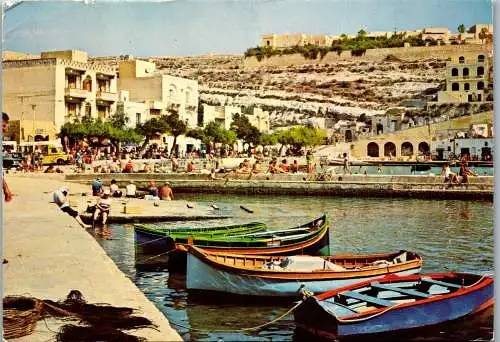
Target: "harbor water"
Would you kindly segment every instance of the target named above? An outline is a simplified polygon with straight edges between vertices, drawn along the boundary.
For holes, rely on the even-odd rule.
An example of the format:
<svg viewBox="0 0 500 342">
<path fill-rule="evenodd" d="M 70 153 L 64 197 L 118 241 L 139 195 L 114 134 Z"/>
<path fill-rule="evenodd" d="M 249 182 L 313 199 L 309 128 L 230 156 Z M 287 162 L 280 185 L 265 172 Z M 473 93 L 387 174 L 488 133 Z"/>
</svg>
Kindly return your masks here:
<svg viewBox="0 0 500 342">
<path fill-rule="evenodd" d="M 493 203 L 485 201 L 465 201 L 370 198 L 325 198 L 282 196 L 251 197 L 219 195 L 207 196 L 179 194 L 177 198 L 191 201 L 196 205 L 208 205 L 216 200 L 219 213 L 233 215 L 231 219 L 190 222 L 171 222 L 154 224 L 160 227 L 187 226 L 204 226 L 256 221 L 262 221 L 272 229 L 290 227 L 309 221 L 324 212 L 328 212 L 331 223 L 330 236 L 331 254 L 392 252 L 404 249 L 415 251 L 424 258 L 423 272 L 465 272 L 482 273 L 492 271 L 494 262 L 494 242 Z M 257 330 L 243 330 L 252 327 L 259 326 L 280 316 L 294 305 L 293 300 L 276 302 L 269 299 L 241 298 L 234 296 L 191 294 L 185 290 L 184 275 L 170 274 L 165 270 L 142 270 L 135 266 L 134 241 L 132 225 L 110 225 L 112 238 L 108 240 L 99 240 L 106 251 L 119 267 L 167 317 L 173 326 L 185 340 L 198 341 L 212 341 L 313 340 L 295 327 L 292 314 L 286 315 L 275 323 Z M 404 338 L 413 341 L 447 341 L 451 340 L 486 341 L 493 337 L 493 322 L 490 314 L 475 318 L 473 322 L 461 322 L 428 329 Z M 241 209 L 240 205 L 253 209 L 253 214 Z"/>
</svg>

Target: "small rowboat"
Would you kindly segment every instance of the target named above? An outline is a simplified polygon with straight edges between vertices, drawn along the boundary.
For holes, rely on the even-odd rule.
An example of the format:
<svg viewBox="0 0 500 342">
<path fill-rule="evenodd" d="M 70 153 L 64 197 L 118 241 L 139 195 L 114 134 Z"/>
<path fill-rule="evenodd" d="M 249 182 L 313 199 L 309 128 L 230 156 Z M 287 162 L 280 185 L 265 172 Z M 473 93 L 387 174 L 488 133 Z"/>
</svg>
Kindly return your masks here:
<svg viewBox="0 0 500 342">
<path fill-rule="evenodd" d="M 138 224 L 134 224 L 135 248 L 136 253 L 150 254 L 159 253 L 175 249 L 175 243 L 186 243 L 192 239 L 203 239 L 207 240 L 216 239 L 221 239 L 225 237 L 261 232 L 268 228 L 265 224 L 257 222 L 250 222 L 252 223 L 234 225 L 210 227 L 192 228 L 158 229 L 148 225 Z"/>
<path fill-rule="evenodd" d="M 326 292 L 316 296 L 308 296 L 294 311 L 294 315 L 297 326 L 319 336 L 334 339 L 400 331 L 430 326 L 455 320 L 485 310 L 493 305 L 494 285 L 493 278 L 489 276 L 463 273 L 448 273 L 444 274 L 425 274 L 399 277 L 394 275 L 389 275 L 384 278 L 362 282 Z"/>
<path fill-rule="evenodd" d="M 324 292 L 333 288 L 338 288 L 368 279 L 381 278 L 388 274 L 408 275 L 421 272 L 422 260 L 417 254 L 407 251 L 402 251 L 395 253 L 363 255 L 311 256 L 269 256 L 243 255 L 214 252 L 209 252 L 192 246 L 188 246 L 186 285 L 188 290 L 204 290 L 224 292 L 242 295 L 265 296 L 298 297 L 302 288 L 316 292 Z"/>
<path fill-rule="evenodd" d="M 216 237 L 212 239 L 200 238 L 195 238 L 191 241 L 176 241 L 177 249 L 183 251 L 187 251 L 188 245 L 192 245 L 196 247 L 202 248 L 208 252 L 220 252 L 238 254 L 273 255 L 290 255 L 294 254 L 325 255 L 329 255 L 329 226 L 327 213 L 308 223 L 292 228 L 280 230 L 270 230 L 253 233 L 241 234 L 237 236 L 229 236 L 220 238 Z"/>
</svg>

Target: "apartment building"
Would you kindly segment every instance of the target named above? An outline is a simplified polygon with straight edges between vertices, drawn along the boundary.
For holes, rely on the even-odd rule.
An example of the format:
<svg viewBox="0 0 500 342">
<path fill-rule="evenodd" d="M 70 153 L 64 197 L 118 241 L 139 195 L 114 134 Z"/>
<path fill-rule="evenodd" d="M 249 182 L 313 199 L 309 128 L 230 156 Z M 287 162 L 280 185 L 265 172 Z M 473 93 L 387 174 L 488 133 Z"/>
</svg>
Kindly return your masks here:
<svg viewBox="0 0 500 342">
<path fill-rule="evenodd" d="M 39 58 L 3 61 L 3 111 L 8 112 L 13 122 L 12 127 L 16 128 L 15 132 L 8 131 L 17 142 L 47 139 L 55 139 L 58 131 L 63 124 L 87 116 L 107 119 L 116 110 L 117 96 L 116 72 L 111 68 L 103 65 L 88 62 L 88 56 L 86 52 L 73 50 L 42 52 Z"/>
<path fill-rule="evenodd" d="M 220 123 L 226 129 L 230 129 L 234 114 L 243 114 L 248 118 L 250 123 L 257 128 L 262 133 L 268 133 L 270 129 L 269 126 L 269 114 L 268 112 L 256 107 L 249 107 L 247 108 L 235 106 L 212 106 L 204 104 L 203 107 L 203 114 L 202 125 L 204 126 L 210 122 L 213 121 Z"/>
<path fill-rule="evenodd" d="M 476 102 L 482 102 L 486 101 L 484 93 L 488 86 L 489 73 L 488 56 L 487 50 L 480 54 L 472 54 L 456 56 L 452 57 L 446 66 L 446 90 L 438 92 L 437 103 L 453 103 Z"/>
<path fill-rule="evenodd" d="M 177 112 L 181 120 L 185 120 L 190 128 L 197 127 L 198 121 L 197 117 L 199 92 L 198 94 L 198 82 L 194 80 L 156 73 L 156 64 L 151 62 L 139 60 L 126 60 L 119 63 L 118 89 L 128 91 L 129 95 L 129 101 L 146 103 L 149 113 L 149 117 L 158 117 L 162 115 L 168 115 L 172 110 Z"/>
</svg>

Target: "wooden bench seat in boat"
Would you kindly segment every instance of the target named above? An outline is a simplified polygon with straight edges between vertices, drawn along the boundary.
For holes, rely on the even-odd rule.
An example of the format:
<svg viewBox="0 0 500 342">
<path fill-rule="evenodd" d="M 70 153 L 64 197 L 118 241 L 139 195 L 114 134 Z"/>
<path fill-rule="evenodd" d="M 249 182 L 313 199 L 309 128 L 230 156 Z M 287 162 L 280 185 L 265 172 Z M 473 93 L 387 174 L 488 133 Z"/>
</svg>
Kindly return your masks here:
<svg viewBox="0 0 500 342">
<path fill-rule="evenodd" d="M 396 304 L 395 302 L 370 296 L 353 291 L 347 291 L 339 294 L 339 295 L 347 298 L 351 298 L 366 302 L 372 304 L 385 307 L 392 306 Z"/>
<path fill-rule="evenodd" d="M 421 282 L 426 283 L 433 285 L 437 285 L 449 288 L 459 289 L 463 286 L 441 281 L 433 279 L 426 277 L 422 277 L 421 280 Z"/>
<path fill-rule="evenodd" d="M 432 296 L 431 294 L 418 291 L 411 289 L 407 289 L 389 285 L 387 284 L 381 284 L 378 282 L 373 282 L 369 285 L 373 288 L 392 291 L 400 293 L 409 295 L 414 297 L 427 298 L 431 298 Z"/>
</svg>

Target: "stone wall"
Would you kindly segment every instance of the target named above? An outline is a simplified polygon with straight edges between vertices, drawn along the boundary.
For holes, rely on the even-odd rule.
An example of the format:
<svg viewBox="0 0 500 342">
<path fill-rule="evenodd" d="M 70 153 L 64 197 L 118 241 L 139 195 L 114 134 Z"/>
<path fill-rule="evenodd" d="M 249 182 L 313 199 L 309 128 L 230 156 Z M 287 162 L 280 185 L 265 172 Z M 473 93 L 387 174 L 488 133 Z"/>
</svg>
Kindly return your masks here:
<svg viewBox="0 0 500 342">
<path fill-rule="evenodd" d="M 323 64 L 336 63 L 340 61 L 368 61 L 377 62 L 381 61 L 390 55 L 403 60 L 415 60 L 425 58 L 443 58 L 443 56 L 463 54 L 465 56 L 475 54 L 481 52 L 485 53 L 485 49 L 483 45 L 475 44 L 469 44 L 465 45 L 452 45 L 438 46 L 414 47 L 368 49 L 363 56 L 353 57 L 350 51 L 343 51 L 340 55 L 335 52 L 328 52 L 322 59 L 318 58 L 314 60 L 304 58 L 301 54 L 297 54 L 278 56 L 265 57 L 259 62 L 256 57 L 246 57 L 244 63 L 245 67 L 281 66 L 310 64 Z"/>
</svg>

